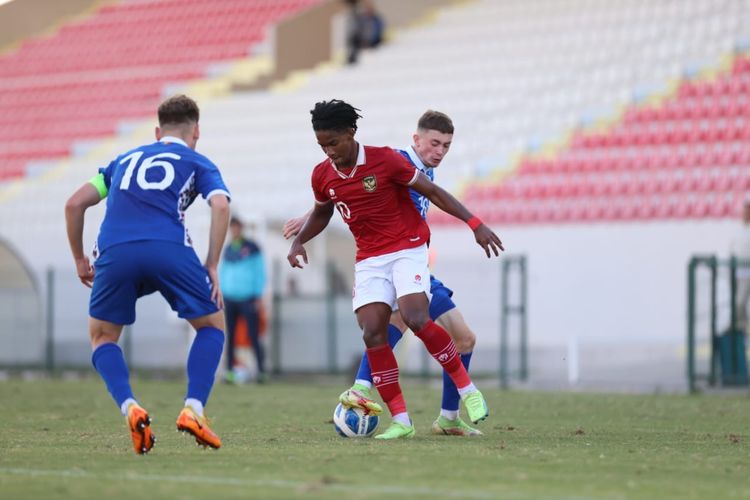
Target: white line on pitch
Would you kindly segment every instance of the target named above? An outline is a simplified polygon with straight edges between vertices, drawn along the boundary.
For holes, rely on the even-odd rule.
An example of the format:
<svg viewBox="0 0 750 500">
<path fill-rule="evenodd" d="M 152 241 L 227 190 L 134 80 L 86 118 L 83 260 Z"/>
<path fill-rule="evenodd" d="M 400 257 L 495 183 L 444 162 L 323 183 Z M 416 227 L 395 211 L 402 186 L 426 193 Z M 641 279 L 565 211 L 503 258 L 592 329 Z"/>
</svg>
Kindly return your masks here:
<svg viewBox="0 0 750 500">
<path fill-rule="evenodd" d="M 193 475 L 188 476 L 132 473 L 125 472 L 121 474 L 101 473 L 93 473 L 82 470 L 53 470 L 0 467 L 0 475 L 40 476 L 85 479 L 131 480 L 137 477 L 138 481 L 170 482 L 183 484 L 187 483 L 227 485 L 236 486 L 264 486 L 288 489 L 305 490 L 309 488 L 319 491 L 326 490 L 349 492 L 368 492 L 376 494 L 392 494 L 484 499 L 497 498 L 499 493 L 493 493 L 467 490 L 457 491 L 415 487 L 376 485 L 308 482 L 280 480 L 245 479 L 229 477 L 197 476 Z"/>
</svg>

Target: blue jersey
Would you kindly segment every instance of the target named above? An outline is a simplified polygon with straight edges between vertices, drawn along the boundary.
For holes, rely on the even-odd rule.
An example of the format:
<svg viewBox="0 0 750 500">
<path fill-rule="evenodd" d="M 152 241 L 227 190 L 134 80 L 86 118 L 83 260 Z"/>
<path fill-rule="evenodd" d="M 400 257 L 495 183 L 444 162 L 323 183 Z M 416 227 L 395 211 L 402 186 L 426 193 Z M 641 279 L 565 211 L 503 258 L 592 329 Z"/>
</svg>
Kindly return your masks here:
<svg viewBox="0 0 750 500">
<path fill-rule="evenodd" d="M 456 307 L 455 303 L 452 300 L 453 291 L 445 286 L 440 280 L 431 275 L 431 298 L 429 311 L 431 319 L 435 320 L 446 312 Z M 434 168 L 425 166 L 411 145 L 405 150 L 396 150 L 401 154 L 416 168 L 423 173 L 428 176 L 431 181 L 434 181 Z M 410 195 L 412 200 L 420 214 L 425 220 L 430 204 L 430 200 L 420 193 L 410 188 Z"/>
<path fill-rule="evenodd" d="M 100 169 L 106 190 L 99 193 L 107 197 L 107 210 L 100 229 L 97 244 L 99 253 L 113 245 L 132 241 L 157 240 L 174 242 L 187 246 L 192 246 L 184 221 L 184 212 L 200 193 L 207 201 L 215 194 L 230 196 L 218 169 L 210 160 L 188 147 L 181 139 L 165 136 L 161 141 L 134 149 L 119 156 L 105 168 Z"/>
<path fill-rule="evenodd" d="M 404 157 L 416 168 L 427 176 L 432 181 L 434 181 L 434 169 L 424 165 L 419 157 L 411 146 L 405 150 L 396 150 Z M 429 210 L 430 203 L 429 199 L 420 193 L 410 188 L 410 195 L 412 200 L 423 219 L 426 219 L 428 208 Z"/>
</svg>

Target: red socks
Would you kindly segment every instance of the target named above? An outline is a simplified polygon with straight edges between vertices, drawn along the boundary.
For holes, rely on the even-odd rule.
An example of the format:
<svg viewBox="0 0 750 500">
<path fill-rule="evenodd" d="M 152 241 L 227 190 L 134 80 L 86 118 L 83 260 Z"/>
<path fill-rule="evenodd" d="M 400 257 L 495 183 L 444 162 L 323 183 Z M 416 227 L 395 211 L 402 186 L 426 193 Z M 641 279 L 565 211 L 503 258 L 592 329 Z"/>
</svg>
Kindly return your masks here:
<svg viewBox="0 0 750 500">
<path fill-rule="evenodd" d="M 366 353 L 371 369 L 373 384 L 377 389 L 381 397 L 388 407 L 391 415 L 395 415 L 406 412 L 406 406 L 402 392 L 398 381 L 399 375 L 399 371 L 396 359 L 391 348 L 388 344 L 372 348 L 367 348 Z"/>
<path fill-rule="evenodd" d="M 430 354 L 441 364 L 459 390 L 471 384 L 471 380 L 465 368 L 462 363 L 453 341 L 447 332 L 440 326 L 429 320 L 418 333 L 416 331 L 416 336 L 422 340 Z"/>
<path fill-rule="evenodd" d="M 373 383 L 392 415 L 397 415 L 406 411 L 406 406 L 399 383 L 399 371 L 396 359 L 391 348 L 387 343 L 380 346 L 366 349 L 366 353 L 371 369 Z M 442 366 L 459 390 L 471 384 L 471 380 L 463 364 L 452 339 L 444 329 L 430 320 L 415 335 L 421 339 L 430 353 Z"/>
</svg>

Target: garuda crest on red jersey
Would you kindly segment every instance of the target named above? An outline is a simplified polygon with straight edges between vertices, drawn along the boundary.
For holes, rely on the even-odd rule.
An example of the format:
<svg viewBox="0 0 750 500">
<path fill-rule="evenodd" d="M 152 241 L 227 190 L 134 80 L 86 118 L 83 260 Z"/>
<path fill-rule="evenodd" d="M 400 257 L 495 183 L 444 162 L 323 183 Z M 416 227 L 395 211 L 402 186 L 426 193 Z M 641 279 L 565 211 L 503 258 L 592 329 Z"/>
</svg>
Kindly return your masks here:
<svg viewBox="0 0 750 500">
<path fill-rule="evenodd" d="M 373 175 L 364 178 L 362 182 L 364 187 L 365 191 L 370 192 L 372 192 L 376 190 L 377 184 L 376 177 Z"/>
</svg>

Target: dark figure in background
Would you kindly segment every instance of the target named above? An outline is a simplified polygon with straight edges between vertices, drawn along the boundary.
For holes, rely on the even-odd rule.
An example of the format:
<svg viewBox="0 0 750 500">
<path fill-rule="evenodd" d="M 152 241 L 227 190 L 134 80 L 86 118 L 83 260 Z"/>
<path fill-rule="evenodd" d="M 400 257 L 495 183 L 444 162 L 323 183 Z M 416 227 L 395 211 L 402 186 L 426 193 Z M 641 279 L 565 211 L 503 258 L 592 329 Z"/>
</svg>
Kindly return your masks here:
<svg viewBox="0 0 750 500">
<path fill-rule="evenodd" d="M 227 368 L 226 381 L 231 383 L 235 381 L 234 365 L 235 361 L 235 335 L 238 319 L 241 315 L 245 319 L 249 336 L 256 359 L 258 371 L 257 382 L 263 382 L 267 379 L 264 362 L 264 350 L 259 340 L 260 310 L 262 306 L 262 298 L 266 280 L 264 260 L 260 248 L 255 241 L 245 237 L 243 233 L 244 225 L 238 217 L 232 217 L 230 224 L 230 242 L 225 248 L 219 271 L 220 281 L 224 298 L 224 304 L 227 330 L 226 357 Z"/>
<path fill-rule="evenodd" d="M 352 64 L 357 63 L 360 49 L 372 48 L 376 47 L 382 43 L 384 30 L 384 21 L 373 5 L 371 1 L 349 0 L 345 0 L 348 5 L 350 10 L 347 22 L 347 63 Z"/>
<path fill-rule="evenodd" d="M 750 304 L 750 267 L 744 266 L 739 266 L 736 271 L 737 287 L 735 302 L 735 327 L 745 333 L 747 332 L 748 322 L 748 304 Z M 731 250 L 731 254 L 742 261 L 746 261 L 750 260 L 750 196 L 744 200 L 742 214 L 742 226 L 732 241 Z"/>
</svg>

